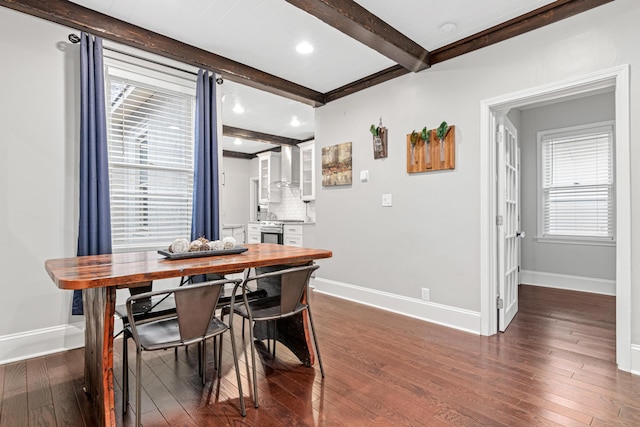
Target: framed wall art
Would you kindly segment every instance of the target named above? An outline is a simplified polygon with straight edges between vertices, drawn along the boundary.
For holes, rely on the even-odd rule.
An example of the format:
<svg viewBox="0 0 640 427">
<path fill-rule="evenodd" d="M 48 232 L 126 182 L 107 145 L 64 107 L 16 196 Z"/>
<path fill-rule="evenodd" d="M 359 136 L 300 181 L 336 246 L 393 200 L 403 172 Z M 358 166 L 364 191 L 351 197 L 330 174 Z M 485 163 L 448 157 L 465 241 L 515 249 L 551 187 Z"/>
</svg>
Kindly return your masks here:
<svg viewBox="0 0 640 427">
<path fill-rule="evenodd" d="M 322 148 L 322 186 L 339 186 L 352 184 L 352 143 L 348 142 Z"/>
</svg>

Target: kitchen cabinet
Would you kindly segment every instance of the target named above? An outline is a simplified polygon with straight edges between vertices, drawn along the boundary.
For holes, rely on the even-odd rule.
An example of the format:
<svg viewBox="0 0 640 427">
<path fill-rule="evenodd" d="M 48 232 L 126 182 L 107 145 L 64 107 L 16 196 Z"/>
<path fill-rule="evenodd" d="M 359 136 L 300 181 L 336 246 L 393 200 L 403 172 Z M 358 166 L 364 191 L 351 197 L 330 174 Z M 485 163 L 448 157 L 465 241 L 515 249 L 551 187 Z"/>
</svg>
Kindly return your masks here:
<svg viewBox="0 0 640 427">
<path fill-rule="evenodd" d="M 280 153 L 267 152 L 257 154 L 259 167 L 259 193 L 258 195 L 259 203 L 280 202 L 281 198 L 280 193 L 280 189 L 270 184 L 280 180 Z"/>
<path fill-rule="evenodd" d="M 315 141 L 310 141 L 304 143 L 298 144 L 300 159 L 300 182 L 301 200 L 306 201 L 315 200 Z"/>
<path fill-rule="evenodd" d="M 284 224 L 283 243 L 284 245 L 300 247 L 314 247 L 316 238 L 315 235 L 315 224 L 309 223 L 303 224 Z"/>
<path fill-rule="evenodd" d="M 261 233 L 260 229 L 261 227 L 260 223 L 248 223 L 247 230 L 248 230 L 247 235 L 247 243 L 260 243 L 261 241 Z"/>
<path fill-rule="evenodd" d="M 244 225 L 240 224 L 225 224 L 222 228 L 222 238 L 229 237 L 233 237 L 236 241 L 237 244 L 245 244 L 245 230 Z"/>
</svg>

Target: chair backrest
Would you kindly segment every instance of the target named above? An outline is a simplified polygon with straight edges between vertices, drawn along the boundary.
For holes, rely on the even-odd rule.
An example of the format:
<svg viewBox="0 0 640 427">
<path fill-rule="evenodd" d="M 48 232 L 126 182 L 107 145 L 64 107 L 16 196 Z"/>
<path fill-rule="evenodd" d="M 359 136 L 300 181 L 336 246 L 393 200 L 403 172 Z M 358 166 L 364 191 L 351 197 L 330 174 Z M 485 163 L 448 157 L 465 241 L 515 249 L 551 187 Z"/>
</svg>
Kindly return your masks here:
<svg viewBox="0 0 640 427">
<path fill-rule="evenodd" d="M 301 301 L 304 293 L 308 286 L 311 275 L 320 266 L 316 265 L 307 265 L 309 266 L 295 267 L 264 273 L 245 279 L 245 283 L 255 280 L 259 282 L 265 279 L 271 281 L 279 279 L 280 287 L 280 315 L 285 315 L 293 312 Z"/>
<path fill-rule="evenodd" d="M 241 279 L 233 280 L 223 279 L 163 290 L 134 295 L 127 299 L 127 309 L 132 327 L 132 332 L 136 335 L 136 324 L 132 309 L 137 300 L 160 295 L 173 295 L 176 303 L 176 313 L 181 341 L 188 341 L 200 338 L 204 336 L 213 317 L 223 287 L 227 284 L 238 285 Z"/>
</svg>

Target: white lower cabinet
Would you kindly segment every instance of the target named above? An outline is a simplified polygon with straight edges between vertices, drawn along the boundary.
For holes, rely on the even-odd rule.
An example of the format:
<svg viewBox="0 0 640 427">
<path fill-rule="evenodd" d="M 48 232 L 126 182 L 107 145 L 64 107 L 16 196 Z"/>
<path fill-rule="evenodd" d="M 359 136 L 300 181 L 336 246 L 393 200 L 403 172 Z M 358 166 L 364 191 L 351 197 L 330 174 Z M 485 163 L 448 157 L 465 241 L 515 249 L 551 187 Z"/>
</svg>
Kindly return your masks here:
<svg viewBox="0 0 640 427">
<path fill-rule="evenodd" d="M 283 245 L 301 247 L 314 247 L 315 243 L 315 224 L 294 224 L 292 225 L 284 225 Z"/>
<path fill-rule="evenodd" d="M 251 244 L 252 243 L 260 243 L 261 241 L 260 223 L 248 223 L 247 230 L 248 230 L 247 235 L 247 243 Z"/>
</svg>

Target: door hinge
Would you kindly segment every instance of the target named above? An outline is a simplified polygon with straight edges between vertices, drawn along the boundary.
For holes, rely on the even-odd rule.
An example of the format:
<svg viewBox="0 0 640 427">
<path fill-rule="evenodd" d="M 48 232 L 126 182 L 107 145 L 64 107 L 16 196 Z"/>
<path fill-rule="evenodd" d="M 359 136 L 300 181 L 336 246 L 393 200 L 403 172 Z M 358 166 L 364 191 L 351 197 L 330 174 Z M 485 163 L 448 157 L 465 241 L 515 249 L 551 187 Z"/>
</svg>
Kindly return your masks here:
<svg viewBox="0 0 640 427">
<path fill-rule="evenodd" d="M 502 298 L 499 297 L 498 296 L 496 301 L 497 303 L 497 308 L 499 309 L 503 309 L 504 307 L 504 302 Z"/>
<path fill-rule="evenodd" d="M 504 143 L 503 142 L 503 132 L 502 132 L 498 130 L 497 132 L 496 139 L 498 144 Z"/>
<path fill-rule="evenodd" d="M 503 225 L 504 222 L 503 217 L 502 215 L 498 215 L 496 218 L 496 225 L 500 226 Z"/>
</svg>

